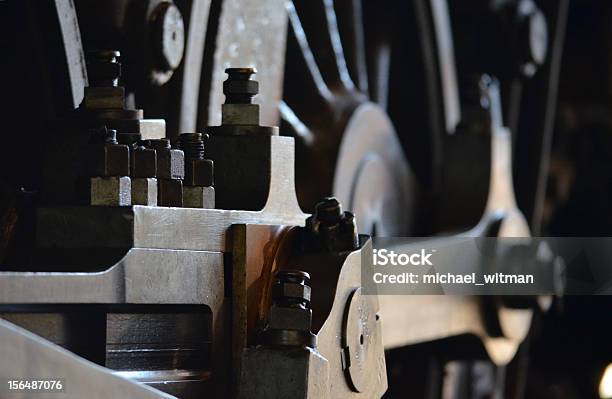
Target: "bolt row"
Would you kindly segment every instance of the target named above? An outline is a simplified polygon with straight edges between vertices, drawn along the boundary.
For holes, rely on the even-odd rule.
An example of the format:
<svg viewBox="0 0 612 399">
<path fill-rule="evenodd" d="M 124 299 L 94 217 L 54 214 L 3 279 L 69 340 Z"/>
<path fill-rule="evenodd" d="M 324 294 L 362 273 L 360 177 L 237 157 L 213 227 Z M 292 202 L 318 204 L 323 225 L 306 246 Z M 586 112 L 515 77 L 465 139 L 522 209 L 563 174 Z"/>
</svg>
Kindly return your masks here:
<svg viewBox="0 0 612 399">
<path fill-rule="evenodd" d="M 137 205 L 206 208 L 214 208 L 214 161 L 204 158 L 204 136 L 200 133 L 182 133 L 175 147 L 169 139 L 139 140 L 131 146 L 118 143 L 116 130 L 103 128 L 92 132 L 90 162 L 90 205 L 111 206 L 122 206 Z"/>
</svg>

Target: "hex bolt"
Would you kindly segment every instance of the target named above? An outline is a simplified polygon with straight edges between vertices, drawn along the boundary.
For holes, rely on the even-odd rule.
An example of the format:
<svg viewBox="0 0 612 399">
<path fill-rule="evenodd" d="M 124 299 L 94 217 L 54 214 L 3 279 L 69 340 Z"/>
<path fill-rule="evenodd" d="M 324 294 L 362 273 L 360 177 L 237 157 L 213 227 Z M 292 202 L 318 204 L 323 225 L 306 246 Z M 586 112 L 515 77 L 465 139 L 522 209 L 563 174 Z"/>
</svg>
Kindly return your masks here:
<svg viewBox="0 0 612 399">
<path fill-rule="evenodd" d="M 129 148 L 127 145 L 118 144 L 115 130 L 103 128 L 95 131 L 91 138 L 91 143 L 89 148 L 88 165 L 90 175 L 89 184 L 89 188 L 90 204 L 94 206 L 127 206 L 131 205 L 130 155 Z"/>
<path fill-rule="evenodd" d="M 89 82 L 89 86 L 102 87 L 117 87 L 119 78 L 121 75 L 121 65 L 117 59 L 120 55 L 120 51 L 110 50 L 94 50 L 87 53 L 87 66 Z"/>
<path fill-rule="evenodd" d="M 184 184 L 188 186 L 192 186 L 209 187 L 213 186 L 213 180 L 214 166 L 213 161 L 205 158 L 204 138 L 209 137 L 200 133 L 184 133 L 179 136 L 178 146 L 184 152 L 185 160 L 185 173 Z"/>
<path fill-rule="evenodd" d="M 178 145 L 181 150 L 183 150 L 185 158 L 185 174 L 183 184 L 184 207 L 213 209 L 215 206 L 215 191 L 213 185 L 214 164 L 212 160 L 204 158 L 204 138 L 208 139 L 208 135 L 203 135 L 200 133 L 184 133 L 179 136 Z"/>
<path fill-rule="evenodd" d="M 272 304 L 268 318 L 267 328 L 263 331 L 260 338 L 264 345 L 275 347 L 316 347 L 316 336 L 311 332 L 312 312 L 310 308 L 311 289 L 309 273 L 297 270 L 282 270 L 277 273 L 274 285 L 272 287 Z"/>
<path fill-rule="evenodd" d="M 96 131 L 92 137 L 91 152 L 89 159 L 90 165 L 90 175 L 102 177 L 115 176 L 130 176 L 130 158 L 129 149 L 127 145 L 118 144 L 117 139 L 117 134 L 116 130 L 103 128 L 103 129 Z"/>
<path fill-rule="evenodd" d="M 148 147 L 156 150 L 157 160 L 157 165 L 158 205 L 163 206 L 182 207 L 184 203 L 183 188 L 183 181 L 185 169 L 184 160 L 184 154 L 182 150 L 172 148 L 171 143 L 169 139 L 154 139 L 146 142 Z"/>
<path fill-rule="evenodd" d="M 260 126 L 260 108 L 259 104 L 253 102 L 253 97 L 257 95 L 259 91 L 259 85 L 257 81 L 251 79 L 251 76 L 256 73 L 255 68 L 247 67 L 242 68 L 227 68 L 225 71 L 229 77 L 223 83 L 223 92 L 225 95 L 225 101 L 222 105 L 221 120 L 221 126 L 208 126 L 207 131 L 212 137 L 219 136 L 271 136 L 278 135 L 278 128 L 269 126 Z"/>
<path fill-rule="evenodd" d="M 179 137 L 178 143 L 180 148 L 184 151 L 186 160 L 197 159 L 204 159 L 204 144 L 203 135 L 200 133 L 182 133 Z"/>
<path fill-rule="evenodd" d="M 184 177 L 185 168 L 184 161 L 184 155 L 183 151 L 172 147 L 169 139 L 156 139 L 147 141 L 147 145 L 151 148 L 156 150 L 157 158 L 157 177 L 163 179 L 177 179 L 182 180 Z"/>
<path fill-rule="evenodd" d="M 328 223 L 338 223 L 342 218 L 344 214 L 343 210 L 341 205 L 337 199 L 333 197 L 326 197 L 320 202 L 316 204 L 315 210 L 318 220 Z"/>
<path fill-rule="evenodd" d="M 309 273 L 303 271 L 295 270 L 282 270 L 277 273 L 276 279 L 278 283 L 291 283 L 307 285 L 310 283 L 310 277 Z"/>
<path fill-rule="evenodd" d="M 118 144 L 117 137 L 117 131 L 114 129 L 107 129 L 105 133 L 104 138 L 105 143 L 110 144 Z"/>
<path fill-rule="evenodd" d="M 157 165 L 156 150 L 152 148 L 147 148 L 144 141 L 139 141 L 134 146 L 132 152 L 132 169 L 131 167 L 132 177 L 145 178 L 151 178 L 156 177 L 157 171 Z"/>
<path fill-rule="evenodd" d="M 154 150 L 166 149 L 170 149 L 171 147 L 170 140 L 168 139 L 150 139 L 152 140 L 148 140 L 147 145 L 151 148 L 156 149 Z"/>
<path fill-rule="evenodd" d="M 157 161 L 156 150 L 151 148 L 147 148 L 144 141 L 140 141 L 134 144 L 131 153 L 131 158 L 132 162 L 131 167 L 131 178 L 132 204 L 137 205 L 156 206 L 158 199 L 158 186 L 156 177 L 157 171 Z"/>
<path fill-rule="evenodd" d="M 340 229 L 342 233 L 343 239 L 342 238 L 341 248 L 346 248 L 346 250 L 351 250 L 359 248 L 359 237 L 357 227 L 356 219 L 354 214 L 350 212 L 345 212 L 343 220 L 341 221 L 341 225 Z"/>
<path fill-rule="evenodd" d="M 310 250 L 319 251 L 327 251 L 336 252 L 351 251 L 359 247 L 359 237 L 357 231 L 355 216 L 350 212 L 343 211 L 341 205 L 337 199 L 332 197 L 327 197 L 317 204 L 315 208 L 315 213 L 307 219 L 306 226 L 305 247 Z"/>
<path fill-rule="evenodd" d="M 113 144 L 117 144 L 117 131 L 114 129 L 108 129 L 103 126 L 98 128 L 91 130 L 91 143 L 94 145 Z"/>
<path fill-rule="evenodd" d="M 161 2 L 155 9 L 152 14 L 151 22 L 154 41 L 154 55 L 161 71 L 173 71 L 179 66 L 183 57 L 185 41 L 184 34 L 184 25 L 182 16 L 180 11 L 175 4 L 168 2 Z"/>
<path fill-rule="evenodd" d="M 259 85 L 258 82 L 250 79 L 251 75 L 256 74 L 256 68 L 228 68 L 224 71 L 228 74 L 228 79 L 223 82 L 223 92 L 226 97 L 225 104 L 252 104 L 253 97 L 258 94 Z"/>
<path fill-rule="evenodd" d="M 311 291 L 310 282 L 310 275 L 304 271 L 294 270 L 282 270 L 277 273 L 275 283 L 272 288 L 272 297 L 274 305 L 281 307 L 293 307 L 298 306 L 306 309 L 310 308 Z"/>
</svg>

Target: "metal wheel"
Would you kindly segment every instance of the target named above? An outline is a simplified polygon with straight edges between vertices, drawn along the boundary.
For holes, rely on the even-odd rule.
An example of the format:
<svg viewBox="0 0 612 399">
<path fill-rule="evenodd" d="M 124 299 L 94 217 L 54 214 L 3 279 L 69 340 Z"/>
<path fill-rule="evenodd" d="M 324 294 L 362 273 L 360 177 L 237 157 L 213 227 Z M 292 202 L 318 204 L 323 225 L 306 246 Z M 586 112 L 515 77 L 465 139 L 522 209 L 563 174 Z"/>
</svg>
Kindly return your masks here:
<svg viewBox="0 0 612 399">
<path fill-rule="evenodd" d="M 303 209 L 310 210 L 317 200 L 325 196 L 334 195 L 350 210 L 355 212 L 361 232 L 386 236 L 400 236 L 409 233 L 415 196 L 414 178 L 393 125 L 385 109 L 389 85 L 389 48 L 391 44 L 387 37 L 368 30 L 377 14 L 365 16 L 361 0 L 328 0 L 312 1 L 296 0 L 287 4 L 289 23 L 283 100 L 279 107 L 286 132 L 296 137 L 298 196 Z"/>
</svg>

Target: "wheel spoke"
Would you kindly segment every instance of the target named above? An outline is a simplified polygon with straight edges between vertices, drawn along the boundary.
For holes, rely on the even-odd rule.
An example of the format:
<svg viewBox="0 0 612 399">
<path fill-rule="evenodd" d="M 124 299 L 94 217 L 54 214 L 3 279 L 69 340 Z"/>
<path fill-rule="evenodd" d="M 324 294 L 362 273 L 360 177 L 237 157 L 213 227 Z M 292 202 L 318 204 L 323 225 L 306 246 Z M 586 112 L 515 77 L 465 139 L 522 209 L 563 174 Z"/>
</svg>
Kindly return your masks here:
<svg viewBox="0 0 612 399">
<path fill-rule="evenodd" d="M 330 90 L 323 78 L 307 40 L 305 32 L 297 12 L 292 3 L 288 1 L 287 8 L 290 25 L 290 32 L 287 43 L 286 70 L 290 75 L 285 76 L 284 85 L 285 101 L 290 109 L 300 116 L 304 122 L 311 126 L 330 114 L 335 96 Z"/>
<path fill-rule="evenodd" d="M 368 74 L 366 62 L 363 12 L 361 0 L 334 0 L 334 4 L 337 16 L 337 23 L 342 41 L 342 45 L 346 59 L 347 67 L 353 81 L 362 92 L 368 93 Z"/>
<path fill-rule="evenodd" d="M 292 134 L 290 135 L 301 141 L 305 146 L 311 146 L 314 142 L 314 136 L 305 124 L 301 121 L 290 107 L 282 100 L 279 105 L 281 118 L 284 122 L 286 122 Z"/>
<path fill-rule="evenodd" d="M 333 5 L 333 0 L 294 0 L 293 3 L 297 12 L 299 20 L 307 33 L 308 31 L 307 40 L 311 47 L 316 48 L 317 52 L 314 57 L 324 79 L 328 86 L 334 91 L 343 90 L 350 90 L 354 89 L 354 85 L 350 76 L 345 59 Z"/>
<path fill-rule="evenodd" d="M 287 8 L 291 29 L 293 34 L 290 38 L 294 39 L 301 54 L 305 68 L 308 73 L 309 79 L 316 88 L 319 93 L 319 96 L 327 100 L 331 100 L 333 96 L 322 77 L 308 42 L 302 25 L 296 10 L 292 3 L 287 3 Z"/>
<path fill-rule="evenodd" d="M 383 109 L 387 108 L 388 95 L 389 75 L 391 60 L 391 46 L 389 43 L 381 42 L 373 49 L 371 54 L 368 58 L 368 67 L 370 72 L 368 78 L 369 79 L 370 95 L 371 99 L 380 105 Z"/>
<path fill-rule="evenodd" d="M 367 56 L 367 68 L 370 98 L 386 109 L 388 98 L 388 88 L 391 62 L 392 34 L 395 19 L 394 11 L 395 7 L 382 7 L 375 2 L 364 2 L 363 9 L 363 21 L 365 36 L 364 42 Z"/>
</svg>

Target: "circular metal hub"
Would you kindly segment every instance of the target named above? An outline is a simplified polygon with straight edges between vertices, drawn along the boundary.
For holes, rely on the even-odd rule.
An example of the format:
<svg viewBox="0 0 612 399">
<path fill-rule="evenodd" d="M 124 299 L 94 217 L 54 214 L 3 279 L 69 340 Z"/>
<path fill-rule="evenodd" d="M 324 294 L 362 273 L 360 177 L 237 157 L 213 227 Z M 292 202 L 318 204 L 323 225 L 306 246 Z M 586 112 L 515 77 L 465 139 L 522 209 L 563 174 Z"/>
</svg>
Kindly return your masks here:
<svg viewBox="0 0 612 399">
<path fill-rule="evenodd" d="M 355 391 L 360 392 L 366 392 L 368 389 L 368 385 L 372 383 L 370 373 L 374 368 L 371 363 L 377 360 L 378 355 L 376 351 L 377 347 L 375 343 L 377 338 L 376 328 L 376 310 L 373 306 L 373 302 L 361 294 L 361 288 L 357 288 L 352 294 L 347 305 L 342 337 L 345 354 L 345 370 L 347 378 Z"/>
<path fill-rule="evenodd" d="M 400 236 L 408 233 L 410 221 L 414 219 L 411 213 L 413 208 L 414 179 L 391 122 L 386 113 L 378 106 L 367 101 L 359 106 L 353 113 L 345 129 L 339 151 L 333 185 L 333 193 L 345 206 L 356 214 L 359 232 L 383 236 Z"/>
</svg>

